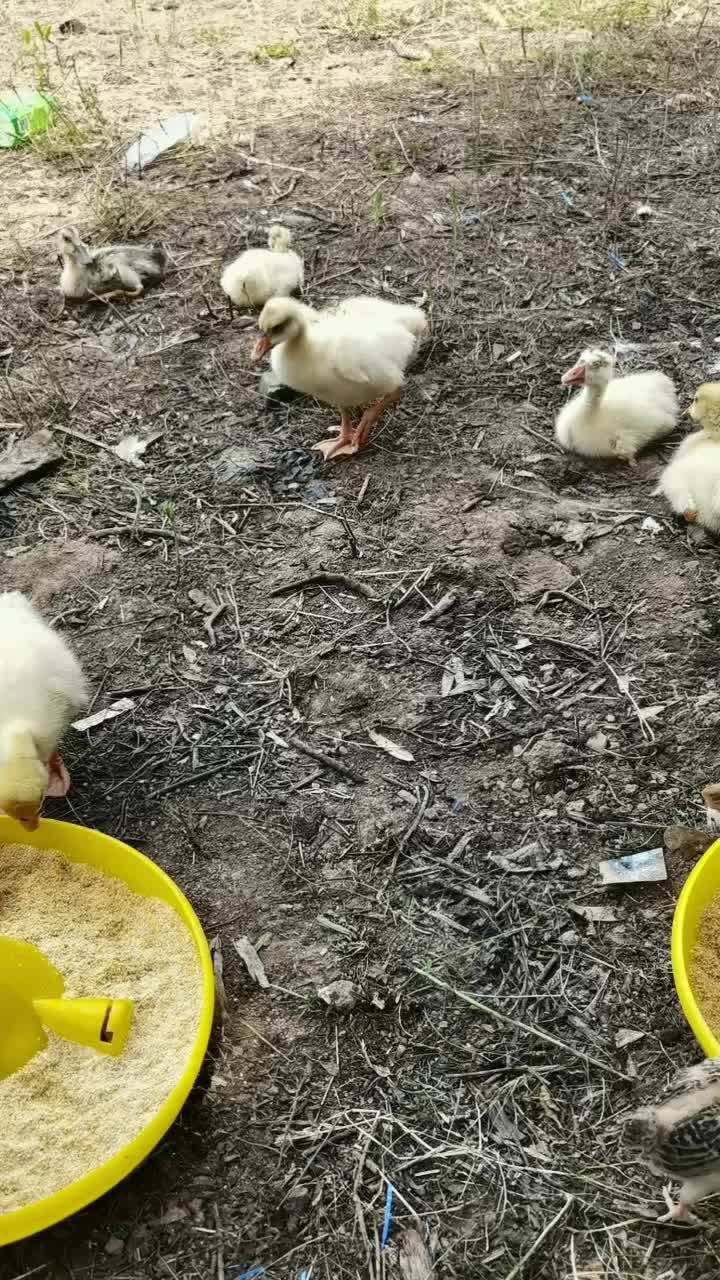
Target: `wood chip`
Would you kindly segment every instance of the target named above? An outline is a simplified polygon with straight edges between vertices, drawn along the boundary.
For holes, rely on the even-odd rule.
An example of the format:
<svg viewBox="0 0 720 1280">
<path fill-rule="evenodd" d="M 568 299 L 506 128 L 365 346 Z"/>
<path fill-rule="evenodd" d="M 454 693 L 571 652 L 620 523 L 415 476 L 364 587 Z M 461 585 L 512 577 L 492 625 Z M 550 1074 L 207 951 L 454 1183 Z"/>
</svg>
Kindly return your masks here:
<svg viewBox="0 0 720 1280">
<path fill-rule="evenodd" d="M 261 989 L 267 989 L 270 985 L 262 962 L 255 948 L 245 935 L 233 941 L 233 946 L 244 964 L 250 977 Z"/>
<path fill-rule="evenodd" d="M 292 580 L 273 589 L 269 594 L 271 598 L 290 593 L 295 593 L 312 587 L 325 585 L 343 587 L 347 590 L 361 595 L 370 601 L 376 603 L 380 602 L 380 597 L 368 586 L 353 576 L 343 573 L 321 571 L 314 574 Z"/>
<path fill-rule="evenodd" d="M 317 915 L 317 922 L 322 927 L 336 933 L 349 938 L 354 938 L 355 934 L 349 929 L 339 924 L 323 915 Z"/>
<path fill-rule="evenodd" d="M 413 762 L 415 758 L 411 752 L 395 743 L 384 735 L 374 730 L 368 730 L 368 736 L 374 744 L 391 756 L 396 759 L 403 762 Z"/>
<path fill-rule="evenodd" d="M 223 974 L 224 966 L 221 937 L 217 935 L 209 940 L 209 945 L 213 967 L 215 994 L 215 1018 L 221 1028 L 226 1014 L 227 1003 Z"/>
<path fill-rule="evenodd" d="M 458 603 L 458 597 L 457 593 L 450 591 L 445 594 L 436 605 L 419 618 L 419 622 L 421 625 L 430 623 L 442 616 L 453 608 Z"/>
</svg>

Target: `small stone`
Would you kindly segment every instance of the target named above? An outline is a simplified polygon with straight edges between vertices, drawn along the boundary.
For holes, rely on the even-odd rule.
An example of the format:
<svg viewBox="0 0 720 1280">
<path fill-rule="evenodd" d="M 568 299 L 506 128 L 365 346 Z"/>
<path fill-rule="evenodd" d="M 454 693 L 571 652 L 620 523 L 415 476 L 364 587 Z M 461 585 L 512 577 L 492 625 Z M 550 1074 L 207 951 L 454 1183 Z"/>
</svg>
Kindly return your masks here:
<svg viewBox="0 0 720 1280">
<path fill-rule="evenodd" d="M 123 1252 L 125 1245 L 125 1240 L 115 1236 L 110 1236 L 105 1245 L 105 1253 L 111 1256 L 116 1256 Z"/>
<path fill-rule="evenodd" d="M 58 29 L 60 34 L 64 36 L 75 34 L 76 35 L 85 33 L 87 29 L 86 25 L 82 20 L 72 17 L 62 21 L 59 25 Z"/>
<path fill-rule="evenodd" d="M 170 1225 L 187 1219 L 187 1212 L 185 1208 L 173 1202 L 168 1208 L 159 1220 L 161 1225 Z M 108 1250 L 106 1245 L 106 1252 Z"/>
<path fill-rule="evenodd" d="M 543 738 L 536 742 L 525 754 L 523 760 L 531 775 L 536 778 L 550 775 L 564 767 L 574 759 L 574 754 L 571 748 L 564 742 L 551 738 Z"/>
<path fill-rule="evenodd" d="M 598 731 L 587 739 L 586 745 L 590 750 L 601 753 L 606 750 L 609 741 L 606 735 L 600 731 Z"/>
<path fill-rule="evenodd" d="M 228 483 L 240 477 L 251 475 L 270 466 L 271 451 L 269 447 L 259 443 L 251 446 L 233 444 L 224 449 L 218 456 L 213 465 L 218 480 L 222 483 Z"/>
<path fill-rule="evenodd" d="M 317 990 L 318 997 L 330 1007 L 342 1011 L 350 1011 L 356 1006 L 361 995 L 361 990 L 358 985 L 348 980 L 340 979 Z"/>
</svg>

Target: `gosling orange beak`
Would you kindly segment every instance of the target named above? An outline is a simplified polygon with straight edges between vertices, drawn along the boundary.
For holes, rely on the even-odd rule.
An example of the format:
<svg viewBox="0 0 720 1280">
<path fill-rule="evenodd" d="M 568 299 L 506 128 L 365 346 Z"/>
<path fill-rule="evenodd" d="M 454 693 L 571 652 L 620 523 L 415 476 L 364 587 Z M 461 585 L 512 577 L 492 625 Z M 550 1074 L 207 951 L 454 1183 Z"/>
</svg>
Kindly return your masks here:
<svg viewBox="0 0 720 1280">
<path fill-rule="evenodd" d="M 28 809 L 23 809 L 19 810 L 15 809 L 11 813 L 10 809 L 6 811 L 9 816 L 29 831 L 34 831 L 38 828 L 40 819 L 38 813 Z"/>
<path fill-rule="evenodd" d="M 254 346 L 251 357 L 252 363 L 258 363 L 270 350 L 272 345 L 268 337 L 263 334 L 257 340 Z"/>
<path fill-rule="evenodd" d="M 571 368 L 564 373 L 561 378 L 561 384 L 567 386 L 578 386 L 584 384 L 586 372 L 586 368 L 584 364 L 578 364 Z"/>
</svg>

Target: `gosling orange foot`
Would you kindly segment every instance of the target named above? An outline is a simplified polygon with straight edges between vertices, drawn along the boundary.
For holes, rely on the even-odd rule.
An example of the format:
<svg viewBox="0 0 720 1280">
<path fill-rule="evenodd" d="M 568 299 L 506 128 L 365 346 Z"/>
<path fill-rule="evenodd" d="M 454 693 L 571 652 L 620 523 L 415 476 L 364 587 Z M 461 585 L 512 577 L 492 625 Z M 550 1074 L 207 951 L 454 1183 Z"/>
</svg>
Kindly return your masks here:
<svg viewBox="0 0 720 1280">
<path fill-rule="evenodd" d="M 323 454 L 327 461 L 340 456 L 355 454 L 365 447 L 369 440 L 373 428 L 386 408 L 401 397 L 402 390 L 398 389 L 377 400 L 364 411 L 357 426 L 353 428 L 350 418 L 345 410 L 341 410 L 341 423 L 338 437 L 333 440 L 322 441 L 314 447 Z"/>
<path fill-rule="evenodd" d="M 693 509 L 688 509 L 683 512 L 683 516 L 684 520 L 688 523 L 695 523 L 697 519 L 697 511 Z"/>
<path fill-rule="evenodd" d="M 65 796 L 70 786 L 70 777 L 59 752 L 54 752 L 48 762 L 48 784 L 46 795 L 53 797 Z"/>
<path fill-rule="evenodd" d="M 357 452 L 358 446 L 356 442 L 356 435 L 350 415 L 345 409 L 340 409 L 341 419 L 338 436 L 318 442 L 312 449 L 321 453 L 326 461 L 344 454 L 351 454 Z"/>
<path fill-rule="evenodd" d="M 326 461 L 333 460 L 337 457 L 346 455 L 349 456 L 358 452 L 360 446 L 352 440 L 343 444 L 339 438 L 320 441 L 312 449 L 321 453 Z"/>
<path fill-rule="evenodd" d="M 395 391 L 387 394 L 366 408 L 357 427 L 355 437 L 358 447 L 362 448 L 368 443 L 372 430 L 386 408 L 400 399 L 402 395 L 402 389 L 400 388 Z"/>
<path fill-rule="evenodd" d="M 668 1211 L 655 1220 L 659 1223 L 675 1223 L 687 1226 L 694 1226 L 701 1225 L 701 1220 L 691 1212 L 687 1204 L 681 1199 L 676 1203 L 672 1199 L 669 1186 L 664 1186 L 663 1195 Z"/>
</svg>

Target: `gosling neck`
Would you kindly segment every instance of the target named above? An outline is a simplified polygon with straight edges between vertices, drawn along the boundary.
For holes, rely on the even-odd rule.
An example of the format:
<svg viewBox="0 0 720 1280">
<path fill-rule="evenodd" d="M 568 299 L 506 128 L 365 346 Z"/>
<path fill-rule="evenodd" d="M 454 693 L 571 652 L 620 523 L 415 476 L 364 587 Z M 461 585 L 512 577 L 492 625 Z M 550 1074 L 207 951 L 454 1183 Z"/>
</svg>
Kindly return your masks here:
<svg viewBox="0 0 720 1280">
<path fill-rule="evenodd" d="M 295 317 L 296 325 L 296 331 L 289 337 L 285 341 L 282 345 L 288 350 L 298 353 L 309 346 L 307 321 L 304 314 L 300 313 Z"/>
<path fill-rule="evenodd" d="M 596 384 L 585 384 L 584 391 L 587 404 L 591 407 L 597 407 L 600 403 L 604 395 L 607 388 L 607 382 L 600 385 Z"/>
<path fill-rule="evenodd" d="M 705 413 L 701 426 L 706 435 L 715 441 L 720 442 L 720 413 Z"/>
</svg>

